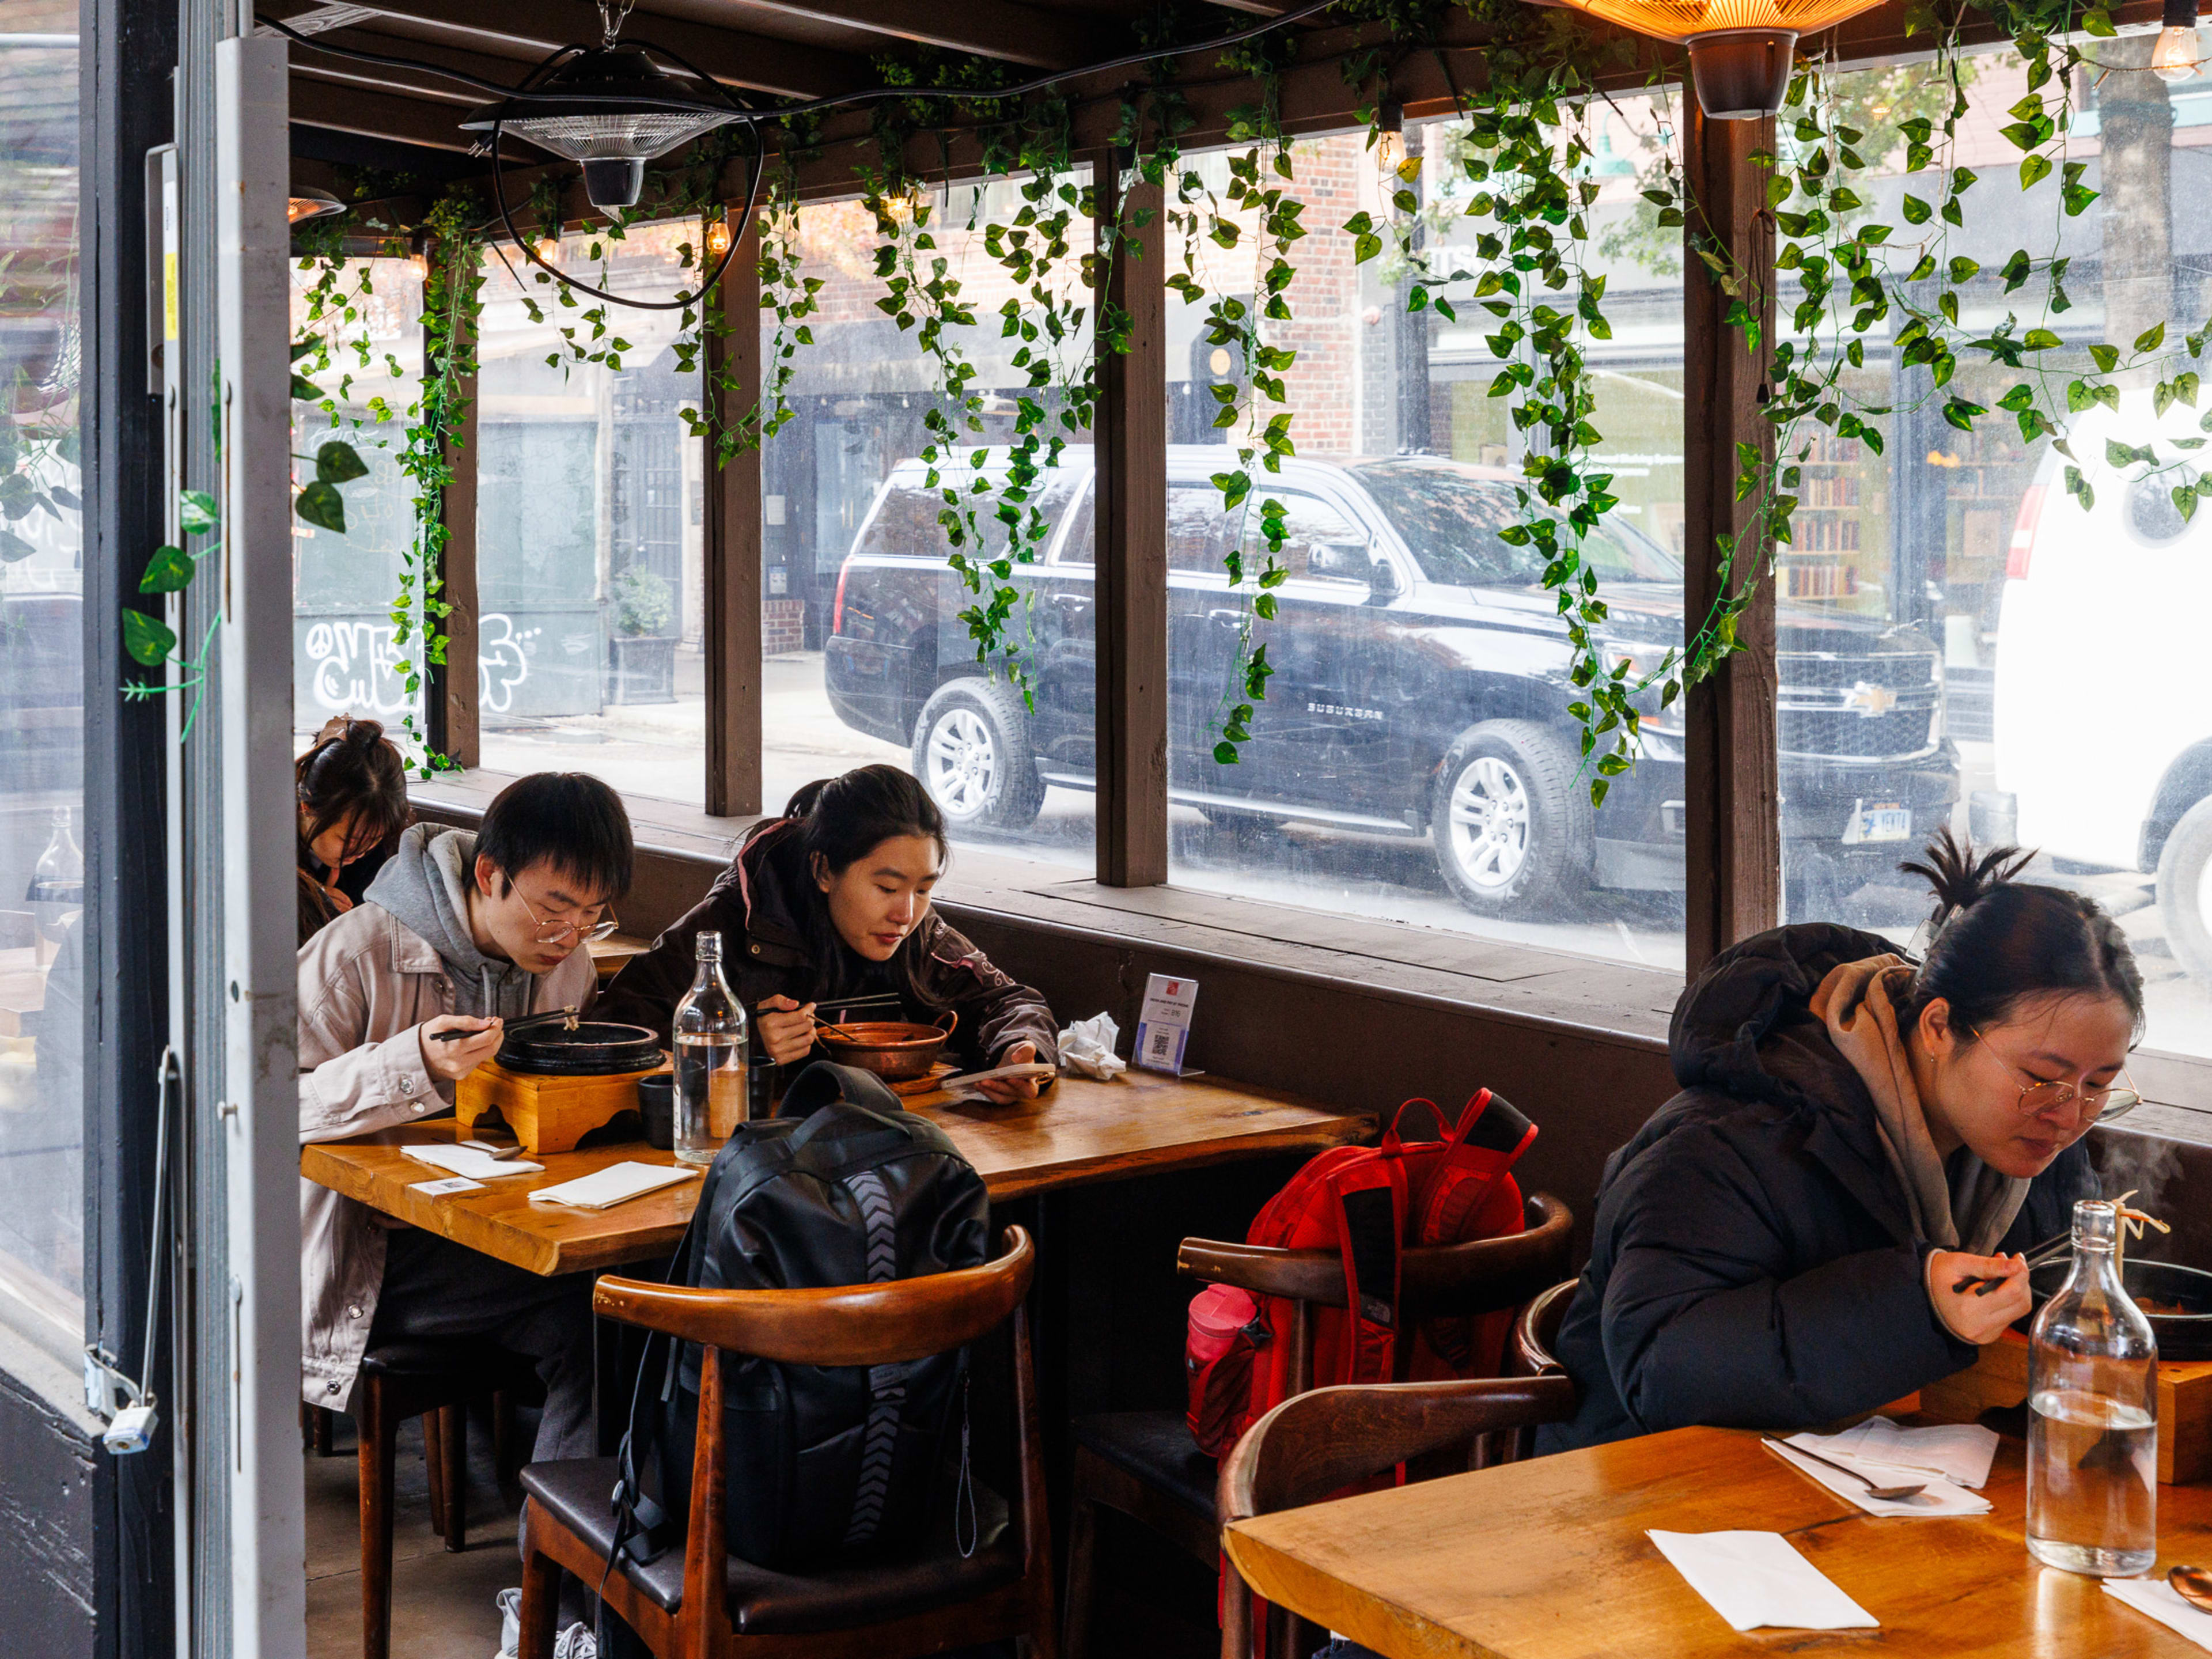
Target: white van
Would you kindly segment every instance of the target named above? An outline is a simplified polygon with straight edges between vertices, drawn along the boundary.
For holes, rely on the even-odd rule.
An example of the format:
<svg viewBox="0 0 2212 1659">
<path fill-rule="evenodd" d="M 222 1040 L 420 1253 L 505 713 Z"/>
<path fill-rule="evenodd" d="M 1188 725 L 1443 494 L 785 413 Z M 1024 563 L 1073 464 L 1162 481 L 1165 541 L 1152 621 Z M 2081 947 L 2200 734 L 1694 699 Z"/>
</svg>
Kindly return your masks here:
<svg viewBox="0 0 2212 1659">
<path fill-rule="evenodd" d="M 2008 556 L 1995 666 L 1996 798 L 1978 793 L 1972 806 L 1976 838 L 2007 839 L 2081 865 L 2154 873 L 2169 948 L 2191 973 L 2212 979 L 2212 708 L 2203 652 L 2212 617 L 2212 501 L 2185 521 L 2169 492 L 2197 474 L 2109 464 L 2108 441 L 2139 446 L 2155 440 L 2161 461 L 2174 459 L 2173 440 L 2203 439 L 2198 410 L 2178 404 L 2155 418 L 2148 390 L 2124 393 L 2118 412 L 2100 406 L 2076 419 L 2069 441 L 2095 500 L 2087 510 L 2064 488 L 2065 458 L 2049 451 L 2020 507 Z M 2185 457 L 2212 469 L 2212 445 Z"/>
</svg>

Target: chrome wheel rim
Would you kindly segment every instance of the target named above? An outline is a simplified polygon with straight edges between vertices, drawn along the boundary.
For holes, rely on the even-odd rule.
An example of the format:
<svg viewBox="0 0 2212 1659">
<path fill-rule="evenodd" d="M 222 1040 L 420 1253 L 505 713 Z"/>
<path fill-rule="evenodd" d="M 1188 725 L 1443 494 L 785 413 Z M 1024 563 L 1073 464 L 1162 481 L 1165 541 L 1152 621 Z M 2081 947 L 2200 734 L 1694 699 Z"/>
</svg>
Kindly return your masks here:
<svg viewBox="0 0 2212 1659">
<path fill-rule="evenodd" d="M 981 813 L 990 802 L 999 778 L 1000 759 L 991 728 L 980 714 L 967 708 L 956 708 L 946 712 L 933 726 L 927 744 L 927 786 L 942 810 L 957 817 L 970 817 Z"/>
<path fill-rule="evenodd" d="M 1453 784 L 1446 828 L 1456 867 L 1471 886 L 1487 891 L 1509 884 L 1527 861 L 1531 830 L 1528 790 L 1514 767 L 1500 757 L 1481 756 L 1464 767 Z"/>
</svg>

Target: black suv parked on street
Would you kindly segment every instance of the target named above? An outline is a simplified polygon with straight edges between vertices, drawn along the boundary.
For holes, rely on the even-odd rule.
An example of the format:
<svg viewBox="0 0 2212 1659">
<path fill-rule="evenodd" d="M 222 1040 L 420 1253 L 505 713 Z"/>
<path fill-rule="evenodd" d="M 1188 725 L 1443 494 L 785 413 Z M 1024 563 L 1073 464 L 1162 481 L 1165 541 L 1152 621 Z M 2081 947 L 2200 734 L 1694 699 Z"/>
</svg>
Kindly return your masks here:
<svg viewBox="0 0 2212 1659">
<path fill-rule="evenodd" d="M 1569 647 L 1538 557 L 1498 536 L 1516 517 L 1511 475 L 1435 458 L 1289 461 L 1233 516 L 1210 481 L 1224 450 L 1176 447 L 1169 461 L 1170 780 L 1172 798 L 1216 816 L 1302 821 L 1431 841 L 1442 876 L 1463 904 L 1492 916 L 1553 913 L 1585 887 L 1678 889 L 1683 884 L 1683 765 L 1678 719 L 1646 720 L 1644 756 L 1594 812 L 1567 705 Z M 912 766 L 955 825 L 1019 830 L 1037 815 L 1047 784 L 1091 788 L 1095 737 L 1092 477 L 1087 449 L 1072 449 L 1040 491 L 1052 533 L 1036 563 L 1023 567 L 1035 711 L 1007 682 L 982 676 L 958 613 L 966 598 L 945 565 L 939 498 L 918 461 L 901 463 L 882 489 L 842 569 L 824 657 L 828 695 L 838 716 L 857 730 L 911 747 Z M 1780 775 L 1785 867 L 1799 892 L 1795 914 L 1871 878 L 1948 817 L 1959 793 L 1957 750 L 1943 732 L 1942 659 L 1924 635 L 1872 619 L 1786 606 L 1779 620 Z M 1231 593 L 1221 556 L 1265 495 L 1285 504 L 1287 535 L 1277 619 L 1261 625 L 1275 672 L 1238 764 L 1212 757 L 1243 605 Z M 1608 649 L 1650 665 L 1682 632 L 1682 574 L 1674 557 L 1617 516 L 1585 543 L 1611 609 Z"/>
</svg>

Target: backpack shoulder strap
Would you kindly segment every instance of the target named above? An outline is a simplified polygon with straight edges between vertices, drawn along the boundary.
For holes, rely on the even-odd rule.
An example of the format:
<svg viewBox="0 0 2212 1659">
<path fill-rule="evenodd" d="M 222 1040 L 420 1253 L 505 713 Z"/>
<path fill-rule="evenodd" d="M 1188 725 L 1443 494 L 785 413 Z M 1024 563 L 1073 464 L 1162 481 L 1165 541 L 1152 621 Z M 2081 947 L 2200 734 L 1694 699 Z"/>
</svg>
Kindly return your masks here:
<svg viewBox="0 0 2212 1659">
<path fill-rule="evenodd" d="M 1334 1206 L 1346 1277 L 1348 1338 L 1340 1346 L 1340 1382 L 1388 1382 L 1392 1376 L 1401 1291 L 1401 1249 L 1407 1210 L 1407 1176 L 1403 1158 L 1378 1152 L 1335 1172 L 1328 1184 L 1328 1196 Z"/>
<path fill-rule="evenodd" d="M 1537 1136 L 1537 1127 L 1503 1097 L 1485 1088 L 1477 1091 L 1448 1133 L 1444 1156 L 1425 1187 L 1414 1220 L 1417 1242 L 1425 1244 L 1460 1242 L 1462 1230 L 1475 1214 L 1487 1194 L 1523 1155 Z"/>
</svg>

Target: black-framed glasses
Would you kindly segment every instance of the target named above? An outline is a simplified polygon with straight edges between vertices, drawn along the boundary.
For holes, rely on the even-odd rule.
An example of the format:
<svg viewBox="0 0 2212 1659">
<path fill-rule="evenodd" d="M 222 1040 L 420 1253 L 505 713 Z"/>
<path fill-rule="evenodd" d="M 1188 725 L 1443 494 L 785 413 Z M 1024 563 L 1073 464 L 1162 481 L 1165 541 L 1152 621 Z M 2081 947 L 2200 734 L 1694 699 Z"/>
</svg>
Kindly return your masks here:
<svg viewBox="0 0 2212 1659">
<path fill-rule="evenodd" d="M 609 938 L 619 930 L 619 923 L 611 906 L 605 919 L 595 924 L 581 927 L 574 923 L 560 919 L 548 921 L 540 917 L 518 887 L 516 895 L 538 926 L 538 931 L 533 936 L 534 943 L 556 947 L 577 939 L 587 943 Z"/>
</svg>

